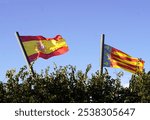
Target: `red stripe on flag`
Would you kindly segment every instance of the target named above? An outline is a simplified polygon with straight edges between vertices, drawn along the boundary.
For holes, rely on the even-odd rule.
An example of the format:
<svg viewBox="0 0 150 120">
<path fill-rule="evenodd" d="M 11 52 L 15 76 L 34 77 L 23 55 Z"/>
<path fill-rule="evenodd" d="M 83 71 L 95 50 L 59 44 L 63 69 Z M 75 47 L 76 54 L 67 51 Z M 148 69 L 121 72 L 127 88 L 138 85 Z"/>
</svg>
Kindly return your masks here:
<svg viewBox="0 0 150 120">
<path fill-rule="evenodd" d="M 111 56 L 111 59 L 116 61 L 117 62 L 123 63 L 129 66 L 133 67 L 137 67 L 138 65 L 138 63 L 140 61 L 135 61 L 137 64 L 137 65 L 134 65 L 130 64 L 123 60 L 120 60 L 114 56 Z M 131 62 L 131 61 L 127 61 L 130 62 Z M 134 61 L 132 61 L 132 62 L 133 62 Z"/>
<path fill-rule="evenodd" d="M 122 64 L 118 62 L 114 63 L 111 63 L 113 68 L 113 65 L 116 65 L 123 69 L 131 71 L 136 72 L 136 68 L 134 66 L 134 68 L 127 65 Z"/>
<path fill-rule="evenodd" d="M 28 57 L 30 62 L 34 61 L 35 60 L 40 57 L 46 59 L 50 58 L 51 57 L 60 55 L 67 52 L 69 49 L 68 47 L 62 47 L 53 52 L 48 54 L 45 54 L 41 52 L 36 54 L 34 54 Z"/>
<path fill-rule="evenodd" d="M 45 40 L 56 40 L 56 41 L 63 38 L 62 37 L 61 35 L 57 35 L 56 37 L 52 38 L 46 38 L 42 36 L 20 36 L 20 38 L 22 42 L 26 42 L 36 40 L 34 41 Z"/>
<path fill-rule="evenodd" d="M 129 56 L 131 55 L 129 55 L 124 52 L 122 52 L 122 51 L 112 47 L 111 53 L 119 52 L 119 53 Z"/>
<path fill-rule="evenodd" d="M 131 58 L 118 55 L 112 53 L 111 56 L 112 58 L 116 58 L 129 61 L 130 62 L 138 62 L 138 60 L 134 58 Z"/>
</svg>

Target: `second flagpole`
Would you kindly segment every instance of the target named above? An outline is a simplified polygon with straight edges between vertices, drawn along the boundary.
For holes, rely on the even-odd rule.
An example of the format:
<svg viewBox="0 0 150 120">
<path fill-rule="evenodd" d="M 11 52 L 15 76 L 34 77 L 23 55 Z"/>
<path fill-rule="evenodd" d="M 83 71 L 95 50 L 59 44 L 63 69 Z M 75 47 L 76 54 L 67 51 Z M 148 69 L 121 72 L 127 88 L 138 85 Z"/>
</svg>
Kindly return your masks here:
<svg viewBox="0 0 150 120">
<path fill-rule="evenodd" d="M 105 35 L 103 34 L 101 34 L 100 43 L 100 75 L 104 74 L 103 73 L 103 64 L 104 50 L 104 45 Z"/>
</svg>

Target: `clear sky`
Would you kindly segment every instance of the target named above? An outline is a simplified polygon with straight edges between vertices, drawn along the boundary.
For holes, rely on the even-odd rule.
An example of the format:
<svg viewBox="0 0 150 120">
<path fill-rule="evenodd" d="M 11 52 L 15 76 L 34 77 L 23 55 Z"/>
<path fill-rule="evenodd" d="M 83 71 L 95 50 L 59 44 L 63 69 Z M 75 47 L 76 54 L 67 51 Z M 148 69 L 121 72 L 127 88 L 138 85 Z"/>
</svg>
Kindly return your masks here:
<svg viewBox="0 0 150 120">
<path fill-rule="evenodd" d="M 145 67 L 146 71 L 150 71 L 150 58 L 148 53 L 150 50 L 149 44 L 150 36 L 150 0 L 0 0 L 0 49 L 0 80 L 6 82 L 5 74 L 7 70 L 13 68 L 17 70 L 26 64 L 25 60 L 17 40 L 15 36 L 15 32 L 18 31 L 22 35 L 42 35 L 46 37 L 54 37 L 58 34 L 62 35 L 66 41 L 71 51 L 63 55 L 51 58 L 47 60 L 41 59 L 41 58 L 36 61 L 34 65 L 34 69 L 39 73 L 41 69 L 45 69 L 49 65 L 52 71 L 53 68 L 54 61 L 58 66 L 62 65 L 62 66 L 70 64 L 75 66 L 79 69 L 85 71 L 85 69 L 88 64 L 92 64 L 92 68 L 91 73 L 96 72 L 99 68 L 100 62 L 100 36 L 103 32 L 105 35 L 105 43 L 110 45 L 125 52 L 134 57 L 142 58 L 145 62 Z M 127 72 L 124 72 L 124 76 L 122 80 L 122 84 L 128 84 L 131 74 Z M 112 76 L 116 76 L 116 73 L 124 70 L 118 69 L 108 68 L 109 72 Z"/>
</svg>

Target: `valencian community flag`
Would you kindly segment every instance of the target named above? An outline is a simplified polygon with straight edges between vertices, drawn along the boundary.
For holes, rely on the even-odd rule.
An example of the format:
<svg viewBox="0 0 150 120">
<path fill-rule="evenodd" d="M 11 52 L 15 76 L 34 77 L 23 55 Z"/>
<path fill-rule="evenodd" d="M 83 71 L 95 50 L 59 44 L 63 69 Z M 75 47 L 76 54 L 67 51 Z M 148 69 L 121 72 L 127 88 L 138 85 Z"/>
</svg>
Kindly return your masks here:
<svg viewBox="0 0 150 120">
<path fill-rule="evenodd" d="M 42 36 L 19 36 L 20 39 L 23 45 L 27 55 L 29 62 L 30 62 L 34 61 L 40 57 L 46 59 L 47 59 L 54 56 L 60 55 L 65 53 L 69 50 L 65 40 L 63 39 L 61 35 L 57 35 L 56 37 L 52 38 L 46 38 Z"/>
<path fill-rule="evenodd" d="M 108 45 L 104 44 L 104 50 L 103 63 L 103 67 L 110 67 L 117 68 L 121 68 L 132 73 L 137 74 L 141 73 L 143 71 L 144 65 L 144 61 L 138 58 L 131 57 L 131 56 L 115 48 Z"/>
</svg>

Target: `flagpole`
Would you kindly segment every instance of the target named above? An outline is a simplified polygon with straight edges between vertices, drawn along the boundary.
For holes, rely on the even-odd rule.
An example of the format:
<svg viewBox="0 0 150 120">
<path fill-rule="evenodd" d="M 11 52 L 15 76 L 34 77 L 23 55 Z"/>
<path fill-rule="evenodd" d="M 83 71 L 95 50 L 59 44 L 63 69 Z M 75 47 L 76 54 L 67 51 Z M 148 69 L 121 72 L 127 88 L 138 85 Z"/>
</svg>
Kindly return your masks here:
<svg viewBox="0 0 150 120">
<path fill-rule="evenodd" d="M 103 64 L 104 50 L 104 42 L 105 36 L 106 35 L 102 34 L 101 35 L 100 44 L 101 42 L 100 47 L 101 51 L 100 58 L 100 75 L 104 74 L 103 73 Z"/>
<path fill-rule="evenodd" d="M 16 32 L 16 36 L 18 40 L 20 46 L 24 55 L 26 61 L 30 71 L 34 77 L 34 71 L 32 65 L 31 65 L 26 52 L 22 42 L 21 41 L 20 36 L 18 32 Z"/>
</svg>

